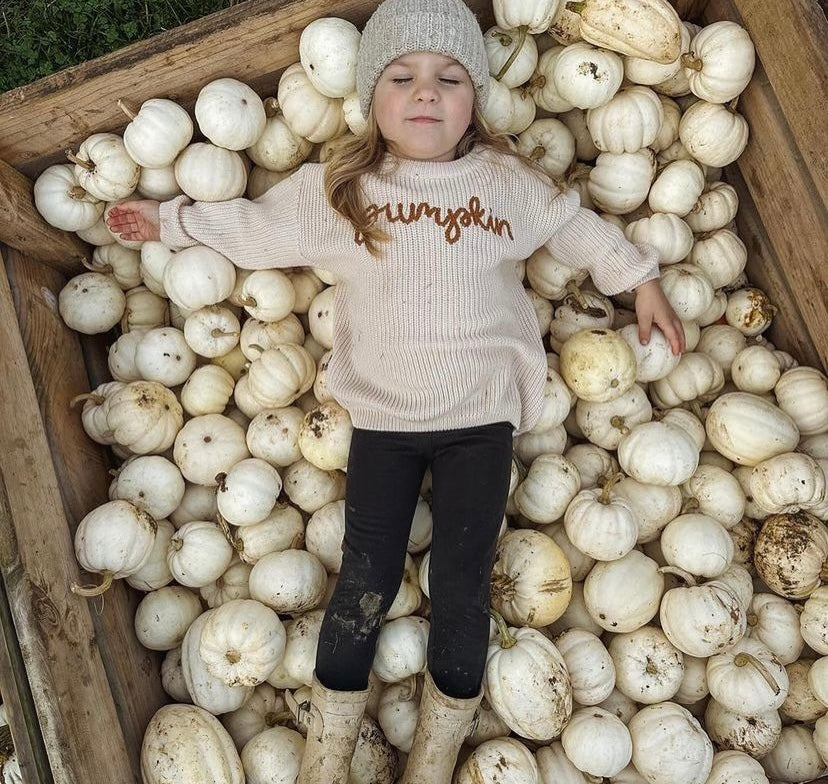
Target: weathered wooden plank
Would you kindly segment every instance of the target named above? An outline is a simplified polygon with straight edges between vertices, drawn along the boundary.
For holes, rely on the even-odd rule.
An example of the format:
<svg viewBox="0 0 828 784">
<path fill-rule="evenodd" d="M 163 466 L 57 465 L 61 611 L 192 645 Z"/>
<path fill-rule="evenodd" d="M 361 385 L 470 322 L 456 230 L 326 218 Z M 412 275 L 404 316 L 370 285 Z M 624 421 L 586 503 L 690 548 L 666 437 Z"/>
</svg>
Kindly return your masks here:
<svg viewBox="0 0 828 784">
<path fill-rule="evenodd" d="M 790 0 L 782 10 L 777 0 L 710 0 L 703 15 L 706 22 L 724 19 L 736 21 L 747 29 L 753 41 L 765 75 L 787 124 L 787 131 L 795 141 L 801 165 L 810 173 L 814 188 L 824 205 L 828 200 L 828 158 L 825 154 L 825 119 L 828 113 L 828 22 L 818 0 Z"/>
<path fill-rule="evenodd" d="M 824 363 L 808 324 L 801 318 L 800 303 L 802 292 L 793 291 L 784 272 L 784 266 L 776 255 L 768 236 L 767 229 L 756 209 L 747 186 L 736 165 L 727 168 L 726 179 L 736 189 L 741 203 L 736 218 L 739 235 L 745 244 L 748 252 L 747 274 L 752 284 L 768 294 L 779 310 L 765 336 L 779 348 L 793 355 L 803 364 L 818 366 Z"/>
<path fill-rule="evenodd" d="M 19 254 L 9 253 L 7 269 L 21 333 L 46 430 L 47 437 L 72 536 L 80 519 L 92 508 L 108 500 L 108 465 L 105 449 L 85 435 L 78 410 L 70 410 L 69 402 L 75 396 L 91 389 L 84 365 L 84 353 L 94 353 L 105 356 L 103 343 L 97 337 L 87 340 L 91 345 L 83 352 L 78 335 L 64 325 L 55 308 L 56 297 L 65 280 L 63 275 L 43 265 L 31 263 Z M 138 752 L 146 725 L 154 712 L 169 699 L 160 684 L 161 654 L 147 650 L 136 640 L 133 623 L 136 607 L 143 595 L 119 580 L 106 594 L 103 610 L 92 615 L 98 645 L 120 720 L 135 775 L 139 777 Z"/>
<path fill-rule="evenodd" d="M 74 274 L 84 270 L 80 260 L 84 257 L 91 259 L 92 249 L 73 233 L 60 230 L 46 223 L 35 208 L 33 197 L 33 181 L 0 159 L 0 241 L 16 249 L 24 251 L 31 257 L 67 272 Z"/>
<path fill-rule="evenodd" d="M 16 542 L 12 535 L 11 516 L 5 501 L 6 494 L 2 475 L 0 475 L 0 690 L 8 724 L 23 780 L 29 784 L 54 784 L 38 723 L 34 702 L 28 682 L 6 589 L 3 566 L 16 560 Z"/>
<path fill-rule="evenodd" d="M 93 132 L 121 130 L 127 120 L 116 104 L 119 97 L 136 106 L 150 97 L 169 97 L 189 107 L 204 84 L 218 77 L 233 77 L 246 82 L 263 95 L 274 95 L 281 70 L 298 59 L 298 42 L 302 29 L 318 17 L 333 15 L 348 19 L 361 27 L 376 5 L 360 0 L 251 0 L 199 20 L 0 95 L 0 157 L 30 176 L 38 174 L 46 164 L 60 158 L 65 147 L 75 146 Z M 491 4 L 483 0 L 472 0 L 468 3 L 478 11 Z"/>
<path fill-rule="evenodd" d="M 2 565 L 10 605 L 53 776 L 62 784 L 87 784 L 94 781 L 136 781 L 103 664 L 89 604 L 67 590 L 71 582 L 80 579 L 73 544 L 26 355 L 3 262 L 0 280 L 0 376 L 4 381 L 4 391 L 0 398 L 0 468 L 6 512 L 0 520 L 6 541 L 13 537 L 18 544 L 9 562 Z M 3 254 L 16 254 L 15 250 L 3 249 Z"/>
</svg>

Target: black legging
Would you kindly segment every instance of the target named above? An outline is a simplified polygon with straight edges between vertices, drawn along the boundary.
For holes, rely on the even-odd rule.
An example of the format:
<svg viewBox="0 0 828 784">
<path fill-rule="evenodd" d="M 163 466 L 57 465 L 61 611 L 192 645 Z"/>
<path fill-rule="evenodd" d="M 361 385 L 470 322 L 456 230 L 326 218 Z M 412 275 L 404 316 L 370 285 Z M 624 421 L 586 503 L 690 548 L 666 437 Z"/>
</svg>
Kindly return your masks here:
<svg viewBox="0 0 828 784">
<path fill-rule="evenodd" d="M 481 685 L 489 633 L 489 582 L 498 533 L 507 502 L 512 450 L 512 424 L 505 421 L 482 426 L 430 433 L 353 430 L 347 472 L 344 551 L 341 572 L 322 624 L 316 662 L 316 677 L 328 688 L 348 691 L 366 689 L 381 624 L 400 587 L 413 514 L 426 467 L 431 465 L 433 531 L 429 571 L 431 611 L 427 666 L 439 690 L 452 697 L 465 698 L 478 694 Z"/>
</svg>

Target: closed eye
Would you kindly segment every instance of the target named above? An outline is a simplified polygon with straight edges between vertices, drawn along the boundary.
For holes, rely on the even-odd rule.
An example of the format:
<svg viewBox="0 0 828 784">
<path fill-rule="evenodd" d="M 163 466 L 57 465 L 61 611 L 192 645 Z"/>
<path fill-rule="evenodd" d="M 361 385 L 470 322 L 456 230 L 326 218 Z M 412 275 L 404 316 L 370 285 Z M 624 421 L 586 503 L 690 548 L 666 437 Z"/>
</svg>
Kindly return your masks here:
<svg viewBox="0 0 828 784">
<path fill-rule="evenodd" d="M 458 85 L 462 82 L 460 80 L 446 77 L 441 77 L 440 81 L 446 84 L 451 85 Z"/>
<path fill-rule="evenodd" d="M 403 84 L 408 83 L 412 80 L 411 79 L 410 77 L 395 77 L 391 79 L 391 81 L 396 84 Z"/>
</svg>

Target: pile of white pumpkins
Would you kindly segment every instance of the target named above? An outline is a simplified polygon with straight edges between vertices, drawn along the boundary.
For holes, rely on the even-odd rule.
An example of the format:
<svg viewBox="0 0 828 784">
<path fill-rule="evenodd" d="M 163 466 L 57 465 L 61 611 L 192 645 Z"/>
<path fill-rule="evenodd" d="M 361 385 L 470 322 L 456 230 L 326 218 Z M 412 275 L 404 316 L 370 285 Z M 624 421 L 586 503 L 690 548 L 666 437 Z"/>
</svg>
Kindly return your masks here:
<svg viewBox="0 0 828 784">
<path fill-rule="evenodd" d="M 606 781 L 628 784 L 759 784 L 813 780 L 828 769 L 828 386 L 821 370 L 802 366 L 762 337 L 776 309 L 744 276 L 747 250 L 735 231 L 736 191 L 719 176 L 747 145 L 747 125 L 734 106 L 754 70 L 754 45 L 740 25 L 722 20 L 702 28 L 680 20 L 666 0 L 493 0 L 497 26 L 484 33 L 493 85 L 485 116 L 492 129 L 512 134 L 518 149 L 580 192 L 582 203 L 661 252 L 663 289 L 686 325 L 687 353 L 675 358 L 659 331 L 642 347 L 628 296 L 606 297 L 543 249 L 518 266 L 550 350 L 543 414 L 535 429 L 516 438 L 512 489 L 492 580 L 493 625 L 479 719 L 460 756 L 454 784 L 563 784 Z M 43 218 L 95 245 L 89 271 L 70 280 L 58 299 L 65 323 L 84 334 L 121 328 L 108 353 L 112 379 L 84 397 L 82 418 L 87 434 L 122 459 L 107 502 L 81 520 L 74 545 L 82 569 L 103 575 L 100 587 L 72 586 L 80 594 L 96 595 L 120 577 L 145 594 L 135 616 L 135 633 L 146 648 L 167 652 L 159 677 L 174 703 L 159 709 L 146 730 L 140 757 L 145 784 L 294 784 L 305 743 L 296 708 L 308 698 L 320 621 L 340 569 L 350 418 L 326 390 L 336 280 L 306 268 L 245 271 L 203 245 L 173 253 L 160 242 L 123 243 L 102 220 L 114 203 L 135 197 L 216 201 L 259 195 L 307 160 L 324 160 L 335 139 L 365 128 L 353 87 L 359 30 L 344 19 L 324 18 L 307 25 L 300 38 L 300 61 L 284 70 L 275 98 L 262 99 L 247 85 L 226 77 L 203 86 L 193 112 L 204 141 L 192 142 L 194 125 L 184 108 L 162 97 L 131 108 L 125 132 L 93 134 L 66 163 L 45 169 L 34 189 Z M 403 583 L 381 632 L 371 680 L 373 691 L 351 772 L 351 784 L 393 784 L 411 747 L 426 657 L 430 520 L 428 476 L 413 521 Z"/>
</svg>

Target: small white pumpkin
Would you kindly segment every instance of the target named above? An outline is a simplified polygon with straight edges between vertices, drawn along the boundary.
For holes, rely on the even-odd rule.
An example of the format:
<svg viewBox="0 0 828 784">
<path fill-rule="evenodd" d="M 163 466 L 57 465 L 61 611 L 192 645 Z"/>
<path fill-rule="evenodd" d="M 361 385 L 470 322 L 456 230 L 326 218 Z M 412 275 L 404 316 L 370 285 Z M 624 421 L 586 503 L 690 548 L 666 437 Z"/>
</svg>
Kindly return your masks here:
<svg viewBox="0 0 828 784">
<path fill-rule="evenodd" d="M 308 77 L 301 63 L 295 63 L 287 67 L 278 81 L 277 100 L 283 112 L 285 119 L 293 133 L 315 143 L 323 142 L 341 135 L 347 129 L 342 108 L 343 98 L 332 98 L 324 95 L 315 88 Z"/>
<path fill-rule="evenodd" d="M 759 395 L 771 391 L 775 386 L 781 375 L 782 370 L 775 354 L 762 345 L 750 345 L 741 350 L 734 358 L 731 368 L 731 374 L 733 382 L 740 391 L 747 392 Z"/>
<path fill-rule="evenodd" d="M 83 334 L 99 334 L 107 331 L 119 323 L 124 314 L 126 303 L 126 297 L 113 276 L 95 272 L 88 272 L 72 277 L 61 290 L 58 297 L 58 309 L 63 320 L 70 328 Z"/>
<path fill-rule="evenodd" d="M 261 522 L 269 516 L 282 487 L 281 478 L 276 469 L 265 461 L 254 457 L 249 457 L 238 461 L 225 472 L 218 475 L 219 479 L 217 498 L 218 511 L 227 522 L 236 526 L 252 525 Z"/>
<path fill-rule="evenodd" d="M 822 758 L 814 742 L 814 732 L 809 726 L 802 724 L 795 724 L 782 728 L 778 742 L 760 761 L 768 777 L 774 781 L 791 782 L 812 781 L 826 772 L 826 763 Z"/>
<path fill-rule="evenodd" d="M 135 381 L 127 384 L 109 397 L 106 413 L 107 426 L 113 435 L 114 442 L 137 454 L 162 453 L 172 445 L 183 423 L 183 411 L 173 392 L 161 384 L 151 381 Z"/>
<path fill-rule="evenodd" d="M 323 17 L 315 20 L 303 28 L 299 42 L 299 55 L 301 64 L 309 80 L 320 93 L 331 98 L 343 98 L 356 89 L 356 75 L 357 53 L 361 37 L 359 30 L 348 20 L 336 17 Z"/>
<path fill-rule="evenodd" d="M 646 422 L 634 426 L 629 434 L 623 437 L 618 448 L 618 460 L 623 471 L 639 482 L 658 485 L 679 485 L 691 477 L 698 466 L 699 449 L 689 434 L 681 428 L 666 422 Z"/>
<path fill-rule="evenodd" d="M 323 470 L 342 469 L 346 468 L 353 429 L 349 413 L 333 399 L 320 405 L 305 415 L 297 437 L 297 442 L 303 457 Z"/>
<path fill-rule="evenodd" d="M 707 663 L 707 681 L 711 696 L 727 709 L 749 716 L 760 714 L 779 708 L 787 697 L 789 680 L 785 668 L 768 648 L 758 640 L 745 636 L 728 650 L 711 656 Z"/>
<path fill-rule="evenodd" d="M 663 107 L 656 93 L 644 86 L 632 86 L 620 90 L 606 103 L 588 110 L 586 116 L 586 122 L 594 143 L 597 149 L 614 153 L 635 152 L 650 145 L 656 138 L 664 118 Z"/>
<path fill-rule="evenodd" d="M 725 227 L 734 219 L 738 208 L 738 196 L 733 186 L 723 182 L 713 182 L 708 187 L 699 197 L 692 209 L 684 218 L 693 231 L 698 233 L 712 231 Z"/>
<path fill-rule="evenodd" d="M 756 758 L 761 758 L 775 746 L 779 739 L 781 731 L 781 719 L 777 710 L 773 710 L 754 716 L 748 716 L 730 711 L 712 698 L 708 700 L 704 715 L 705 727 L 710 738 L 719 748 L 737 750 Z"/>
<path fill-rule="evenodd" d="M 146 331 L 136 347 L 134 360 L 136 368 L 142 379 L 159 382 L 169 388 L 183 384 L 188 378 L 196 367 L 196 355 L 188 345 L 183 332 L 172 327 L 159 327 Z"/>
<path fill-rule="evenodd" d="M 482 781 L 492 781 L 508 774 L 510 784 L 538 784 L 538 766 L 530 750 L 518 740 L 510 737 L 498 737 L 484 742 L 476 747 L 457 770 L 454 784 L 475 784 Z"/>
<path fill-rule="evenodd" d="M 645 625 L 633 631 L 614 635 L 608 647 L 616 675 L 615 688 L 638 703 L 652 704 L 671 699 L 676 694 L 683 680 L 684 670 L 683 653 L 673 646 L 663 632 L 655 626 Z"/>
<path fill-rule="evenodd" d="M 717 104 L 724 104 L 732 100 L 744 90 L 752 75 L 755 62 L 755 49 L 748 33 L 740 24 L 727 20 L 721 20 L 705 26 L 691 40 L 689 50 L 681 59 L 692 92 L 701 99 Z"/>
<path fill-rule="evenodd" d="M 573 463 L 561 455 L 553 454 L 542 454 L 533 461 L 526 477 L 515 489 L 514 500 L 520 512 L 534 522 L 551 523 L 562 517 L 569 503 L 580 489 L 580 476 L 577 469 Z"/>
<path fill-rule="evenodd" d="M 166 651 L 180 646 L 186 631 L 194 620 L 202 613 L 202 606 L 198 596 L 186 588 L 179 586 L 166 586 L 149 592 L 141 599 L 135 612 L 134 624 L 135 632 L 139 642 L 146 648 L 153 650 Z"/>
<path fill-rule="evenodd" d="M 561 376 L 580 399 L 596 402 L 604 402 L 620 396 L 634 385 L 636 373 L 635 356 L 627 342 L 615 331 L 608 329 L 587 329 L 578 332 L 566 341 L 561 350 Z"/>
<path fill-rule="evenodd" d="M 221 414 L 226 408 L 232 396 L 234 381 L 231 375 L 222 368 L 216 365 L 206 365 L 196 368 L 184 384 L 180 393 L 181 405 L 188 414 L 193 417 L 208 414 Z"/>
<path fill-rule="evenodd" d="M 304 511 L 310 514 L 331 501 L 345 497 L 345 475 L 342 471 L 336 470 L 326 471 L 315 466 L 305 459 L 301 458 L 289 466 L 283 473 L 283 488 L 292 503 Z"/>
<path fill-rule="evenodd" d="M 755 504 L 771 513 L 796 512 L 803 508 L 810 509 L 824 502 L 826 491 L 826 478 L 820 465 L 810 456 L 796 452 L 778 454 L 753 466 L 748 482 L 749 490 Z"/>
<path fill-rule="evenodd" d="M 590 109 L 607 103 L 617 92 L 623 79 L 623 61 L 617 54 L 585 42 L 578 42 L 565 47 L 555 60 L 553 78 L 558 94 L 573 106 L 583 109 Z"/>
<path fill-rule="evenodd" d="M 828 431 L 828 377 L 815 367 L 801 366 L 784 371 L 775 386 L 774 390 L 779 407 L 793 419 L 802 435 L 807 436 L 818 434 Z"/>
<path fill-rule="evenodd" d="M 733 558 L 734 544 L 723 525 L 712 517 L 702 514 L 682 514 L 669 523 L 662 532 L 660 542 L 662 552 L 667 563 L 680 568 L 692 574 L 708 578 L 717 577 L 726 571 Z"/>
<path fill-rule="evenodd" d="M 800 656 L 804 645 L 804 641 L 801 633 L 800 614 L 791 602 L 775 594 L 759 592 L 754 594 L 749 605 L 747 618 L 748 624 L 746 635 L 762 642 L 777 658 L 784 666 L 797 660 Z"/>
<path fill-rule="evenodd" d="M 277 501 L 270 515 L 264 520 L 256 524 L 239 528 L 234 534 L 241 560 L 248 564 L 254 564 L 266 554 L 301 547 L 305 537 L 305 525 L 299 510 L 287 503 Z"/>
<path fill-rule="evenodd" d="M 67 156 L 75 165 L 75 175 L 80 186 L 93 196 L 104 201 L 112 201 L 131 195 L 137 185 L 140 173 L 140 167 L 129 155 L 120 135 L 109 133 L 97 133 L 88 137 L 80 146 L 77 155 L 67 151 Z"/>
<path fill-rule="evenodd" d="M 227 298 L 233 290 L 236 278 L 235 269 L 230 261 L 226 257 L 214 250 L 205 246 L 198 245 L 176 252 L 164 267 L 163 283 L 167 296 L 180 307 L 193 311 L 206 306 L 216 304 Z"/>
<path fill-rule="evenodd" d="M 652 185 L 648 197 L 648 204 L 655 213 L 670 213 L 683 218 L 693 209 L 701 195 L 705 186 L 704 173 L 698 164 L 690 160 L 678 160 L 670 163 L 661 170 Z"/>
<path fill-rule="evenodd" d="M 372 669 L 377 677 L 385 683 L 395 683 L 424 671 L 426 667 L 426 659 L 427 643 L 430 627 L 429 621 L 419 616 L 404 616 L 387 622 L 380 627 Z M 374 595 L 375 599 L 374 619 L 377 623 L 381 620 L 380 596 Z"/>
<path fill-rule="evenodd" d="M 89 229 L 98 222 L 106 206 L 105 201 L 100 200 L 78 184 L 72 164 L 56 164 L 46 168 L 36 179 L 33 190 L 35 205 L 42 217 L 51 225 L 67 231 L 76 231 Z"/>
<path fill-rule="evenodd" d="M 252 145 L 263 132 L 266 121 L 265 110 L 261 99 L 248 85 L 233 78 L 221 78 L 212 81 L 202 87 L 197 97 L 194 110 L 195 116 L 201 131 L 213 145 L 229 150 L 241 150 Z"/>
<path fill-rule="evenodd" d="M 626 226 L 624 232 L 627 239 L 636 244 L 646 243 L 655 247 L 659 253 L 660 263 L 665 265 L 679 262 L 690 254 L 694 244 L 693 234 L 688 225 L 677 215 L 669 213 L 655 213 L 648 217 L 632 221 Z"/>
<path fill-rule="evenodd" d="M 714 754 L 711 771 L 705 784 L 732 784 L 737 781 L 741 784 L 768 784 L 768 779 L 759 761 L 741 751 L 733 750 L 724 750 Z"/>
<path fill-rule="evenodd" d="M 571 597 L 572 583 L 569 564 L 563 552 L 552 539 L 539 531 L 525 530 L 508 531 L 499 539 L 491 579 L 491 606 L 501 613 L 509 623 L 537 627 L 546 626 L 558 618 L 566 607 Z"/>
<path fill-rule="evenodd" d="M 120 467 L 110 489 L 110 498 L 126 500 L 145 511 L 157 520 L 166 518 L 180 505 L 185 489 L 185 483 L 178 468 L 168 459 L 159 455 L 135 456 L 127 461 Z"/>
<path fill-rule="evenodd" d="M 633 153 L 619 153 L 602 152 L 595 161 L 595 165 L 589 174 L 588 189 L 593 202 L 601 211 L 616 215 L 622 215 L 630 212 L 642 204 L 646 199 L 656 172 L 655 153 L 648 147 Z"/>
<path fill-rule="evenodd" d="M 524 26 L 529 34 L 536 35 L 547 30 L 562 9 L 563 0 L 521 0 L 517 2 L 513 0 L 493 0 L 492 7 L 498 26 L 505 29 L 517 29 Z"/>
<path fill-rule="evenodd" d="M 224 573 L 231 561 L 234 553 L 233 548 L 218 525 L 211 521 L 193 521 L 183 524 L 169 540 L 167 555 L 167 564 L 177 582 L 185 586 L 198 588 L 212 582 Z"/>
<path fill-rule="evenodd" d="M 597 635 L 583 628 L 570 628 L 557 636 L 553 641 L 563 657 L 570 676 L 574 703 L 585 706 L 598 705 L 610 696 L 615 685 L 615 668 L 611 655 Z"/>
<path fill-rule="evenodd" d="M 537 65 L 538 59 L 537 45 L 533 37 L 524 29 L 509 29 L 495 26 L 488 29 L 484 35 L 484 39 L 490 74 L 498 81 L 509 88 L 518 87 L 529 80 Z"/>
<path fill-rule="evenodd" d="M 679 138 L 690 154 L 699 162 L 708 166 L 723 167 L 736 160 L 746 147 L 749 133 L 747 122 L 738 112 L 721 104 L 699 100 L 683 113 L 679 127 Z"/>
<path fill-rule="evenodd" d="M 566 754 L 578 769 L 592 776 L 614 776 L 626 767 L 632 757 L 632 740 L 626 725 L 612 713 L 597 707 L 576 709 L 561 735 L 561 742 Z"/>
<path fill-rule="evenodd" d="M 173 163 L 178 155 L 190 143 L 193 133 L 193 124 L 188 113 L 178 104 L 172 100 L 161 98 L 152 98 L 142 103 L 137 113 L 133 113 L 122 101 L 118 101 L 119 108 L 126 113 L 130 120 L 123 134 L 123 141 L 127 151 L 134 161 L 142 167 L 153 169 L 168 167 Z"/>
<path fill-rule="evenodd" d="M 698 237 L 688 257 L 688 261 L 704 271 L 714 288 L 718 289 L 733 284 L 739 277 L 745 268 L 747 257 L 747 249 L 742 241 L 735 232 L 725 229 L 718 229 L 709 234 L 702 237 Z"/>
<path fill-rule="evenodd" d="M 214 487 L 219 483 L 218 475 L 227 473 L 231 467 L 241 460 L 250 456 L 246 444 L 244 429 L 228 417 L 221 414 L 208 414 L 192 418 L 183 426 L 175 439 L 173 458 L 187 481 Z"/>
<path fill-rule="evenodd" d="M 745 512 L 745 495 L 739 483 L 730 472 L 719 466 L 706 464 L 699 466 L 692 476 L 681 486 L 682 494 L 686 500 L 694 499 L 694 506 L 700 513 L 716 520 L 727 529 L 731 529 L 741 521 Z"/>
<path fill-rule="evenodd" d="M 800 618 L 801 633 L 804 640 L 813 650 L 824 656 L 828 655 L 828 586 L 821 586 L 813 591 L 804 604 Z"/>
<path fill-rule="evenodd" d="M 513 731 L 524 737 L 539 740 L 550 740 L 558 735 L 570 719 L 572 712 L 572 691 L 569 677 L 563 657 L 551 641 L 540 632 L 528 627 L 517 629 L 507 628 L 502 618 L 498 618 L 499 637 L 489 647 L 483 682 L 484 695 L 497 713 Z"/>
<path fill-rule="evenodd" d="M 704 784 L 712 767 L 713 751 L 712 743 L 695 718 L 683 707 L 671 702 L 664 702 L 643 707 L 631 720 L 628 725 L 633 745 L 632 761 L 638 771 L 650 782 L 681 782 L 685 784 Z"/>
<path fill-rule="evenodd" d="M 251 572 L 249 581 L 251 596 L 279 613 L 297 613 L 317 607 L 325 592 L 327 576 L 324 566 L 316 556 L 304 550 L 287 549 L 283 551 L 267 553 L 256 562 Z"/>
<path fill-rule="evenodd" d="M 215 202 L 236 198 L 244 194 L 247 182 L 247 170 L 243 159 L 237 152 L 210 143 L 198 142 L 189 145 L 177 158 L 175 164 L 175 173 L 176 179 L 183 192 L 193 200 Z"/>
</svg>

